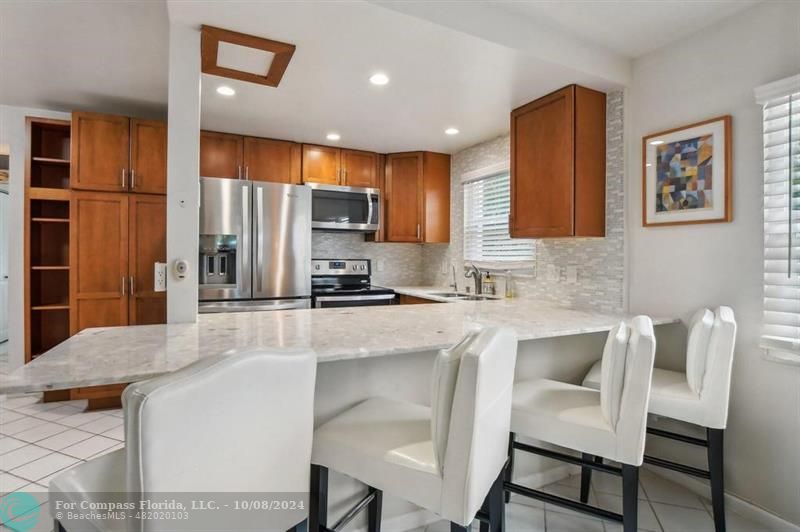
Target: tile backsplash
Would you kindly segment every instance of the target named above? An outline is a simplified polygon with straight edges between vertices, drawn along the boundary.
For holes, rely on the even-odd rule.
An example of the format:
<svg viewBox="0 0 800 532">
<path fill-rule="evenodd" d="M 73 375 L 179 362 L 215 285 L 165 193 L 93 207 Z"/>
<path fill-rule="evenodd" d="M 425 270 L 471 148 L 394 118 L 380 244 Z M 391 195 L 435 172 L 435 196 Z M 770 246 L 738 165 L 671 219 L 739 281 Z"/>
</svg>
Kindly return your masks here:
<svg viewBox="0 0 800 532">
<path fill-rule="evenodd" d="M 621 91 L 607 94 L 606 144 L 607 148 L 606 183 L 606 236 L 602 238 L 537 239 L 535 266 L 514 271 L 517 297 L 542 299 L 582 307 L 613 311 L 624 309 L 624 174 L 623 95 Z M 368 258 L 373 260 L 373 283 L 381 285 L 425 285 L 448 286 L 452 281 L 451 265 L 456 265 L 459 288 L 463 289 L 470 280 L 463 278 L 463 194 L 461 182 L 463 174 L 508 161 L 510 156 L 510 137 L 505 135 L 463 150 L 451 158 L 451 238 L 449 244 L 394 244 L 365 242 L 363 236 L 358 234 L 315 233 L 313 237 L 313 253 L 315 258 Z M 577 269 L 577 279 L 568 279 L 567 268 Z M 499 280 L 499 291 L 505 285 Z"/>
</svg>

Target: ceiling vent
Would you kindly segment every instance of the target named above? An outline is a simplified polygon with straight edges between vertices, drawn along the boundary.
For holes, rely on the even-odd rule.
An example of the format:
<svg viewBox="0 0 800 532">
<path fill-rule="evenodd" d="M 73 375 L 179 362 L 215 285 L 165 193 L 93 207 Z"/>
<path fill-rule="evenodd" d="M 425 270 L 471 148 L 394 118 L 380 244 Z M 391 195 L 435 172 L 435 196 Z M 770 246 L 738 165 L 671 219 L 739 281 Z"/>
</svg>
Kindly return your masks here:
<svg viewBox="0 0 800 532">
<path fill-rule="evenodd" d="M 201 31 L 201 51 L 202 73 L 275 87 L 279 84 L 295 50 L 295 45 L 276 41 L 214 27 L 203 25 Z"/>
</svg>

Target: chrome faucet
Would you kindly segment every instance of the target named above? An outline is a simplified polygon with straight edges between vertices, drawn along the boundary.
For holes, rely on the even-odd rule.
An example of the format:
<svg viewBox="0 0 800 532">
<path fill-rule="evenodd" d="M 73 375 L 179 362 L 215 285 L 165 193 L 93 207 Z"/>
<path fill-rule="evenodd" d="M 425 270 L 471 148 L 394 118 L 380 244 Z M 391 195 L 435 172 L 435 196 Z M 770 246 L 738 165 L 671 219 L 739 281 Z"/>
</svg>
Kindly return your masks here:
<svg viewBox="0 0 800 532">
<path fill-rule="evenodd" d="M 458 292 L 458 288 L 455 264 L 451 264 L 452 272 L 452 284 L 450 285 L 454 292 Z"/>
<path fill-rule="evenodd" d="M 474 264 L 470 264 L 467 271 L 464 276 L 468 278 L 472 277 L 475 285 L 475 294 L 477 295 L 482 293 L 482 275 L 480 271 Z"/>
</svg>

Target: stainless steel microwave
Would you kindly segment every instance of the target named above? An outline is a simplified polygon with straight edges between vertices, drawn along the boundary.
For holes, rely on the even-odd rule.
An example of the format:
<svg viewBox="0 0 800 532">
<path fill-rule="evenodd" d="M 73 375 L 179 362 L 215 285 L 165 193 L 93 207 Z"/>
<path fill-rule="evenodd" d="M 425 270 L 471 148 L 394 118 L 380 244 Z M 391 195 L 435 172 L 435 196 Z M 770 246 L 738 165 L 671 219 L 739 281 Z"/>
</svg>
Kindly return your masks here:
<svg viewBox="0 0 800 532">
<path fill-rule="evenodd" d="M 377 231 L 379 225 L 380 207 L 380 190 L 375 188 L 369 188 L 312 184 L 307 184 L 312 190 L 312 229 L 319 231 L 337 231 L 370 232 Z"/>
</svg>

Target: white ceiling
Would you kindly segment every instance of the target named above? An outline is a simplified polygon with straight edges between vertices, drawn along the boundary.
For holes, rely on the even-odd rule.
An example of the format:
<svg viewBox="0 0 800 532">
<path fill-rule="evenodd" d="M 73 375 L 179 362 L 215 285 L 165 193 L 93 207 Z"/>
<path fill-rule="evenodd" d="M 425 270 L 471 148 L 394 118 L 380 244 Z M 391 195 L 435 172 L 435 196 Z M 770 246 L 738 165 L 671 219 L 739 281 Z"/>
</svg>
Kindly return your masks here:
<svg viewBox="0 0 800 532">
<path fill-rule="evenodd" d="M 0 103 L 65 111 L 80 109 L 129 114 L 144 117 L 165 116 L 167 96 L 168 50 L 169 25 L 165 3 L 161 0 L 98 2 L 41 2 L 2 0 L 0 4 Z"/>
<path fill-rule="evenodd" d="M 642 0 L 605 0 L 601 2 L 550 0 L 522 1 L 516 0 L 492 0 L 491 4 L 540 23 L 549 24 L 555 29 L 564 31 L 576 37 L 592 42 L 630 58 L 635 58 L 657 49 L 671 42 L 677 41 L 757 3 L 762 0 L 676 0 L 664 1 Z"/>
<path fill-rule="evenodd" d="M 508 131 L 508 113 L 512 108 L 573 81 L 604 90 L 625 85 L 631 72 L 629 59 L 701 28 L 755 2 L 667 0 L 660 2 L 465 1 L 435 2 L 384 0 L 329 2 L 167 0 L 96 2 L 39 2 L 0 0 L 0 103 L 60 110 L 84 109 L 146 117 L 164 115 L 167 101 L 169 23 L 213 25 L 297 44 L 297 50 L 278 89 L 203 75 L 202 122 L 204 128 L 255 135 L 323 143 L 329 130 L 342 134 L 339 145 L 385 152 L 426 149 L 450 153 Z M 392 81 L 385 87 L 370 86 L 367 78 L 378 70 L 387 72 Z M 236 97 L 223 98 L 214 91 L 221 82 L 236 88 Z M 448 138 L 442 130 L 453 125 L 462 133 Z"/>
<path fill-rule="evenodd" d="M 229 3 L 170 1 L 170 19 L 193 25 L 204 23 L 295 44 L 297 48 L 279 87 L 275 88 L 204 75 L 202 86 L 202 128 L 324 144 L 326 133 L 335 131 L 342 135 L 338 145 L 382 152 L 393 152 L 424 149 L 450 153 L 508 131 L 510 109 L 569 83 L 577 82 L 605 90 L 612 86 L 607 80 L 547 61 L 439 25 L 364 2 L 336 3 L 237 3 L 233 9 Z M 371 85 L 367 79 L 376 71 L 385 71 L 392 81 L 382 88 Z M 222 97 L 215 90 L 222 83 L 237 90 L 235 97 Z M 443 130 L 451 126 L 460 129 L 460 135 L 446 136 Z"/>
</svg>

